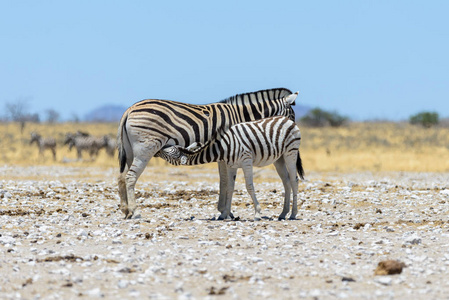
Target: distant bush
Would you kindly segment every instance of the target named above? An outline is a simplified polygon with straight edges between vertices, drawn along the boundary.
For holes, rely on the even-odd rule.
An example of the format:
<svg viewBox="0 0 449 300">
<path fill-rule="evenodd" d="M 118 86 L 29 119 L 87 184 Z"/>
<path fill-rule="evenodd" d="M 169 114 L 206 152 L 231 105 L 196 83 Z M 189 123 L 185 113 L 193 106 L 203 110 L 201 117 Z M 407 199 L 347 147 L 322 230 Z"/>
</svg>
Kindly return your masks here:
<svg viewBox="0 0 449 300">
<path fill-rule="evenodd" d="M 427 128 L 438 124 L 439 122 L 439 117 L 438 113 L 434 112 L 421 112 L 412 116 L 411 116 L 409 120 L 411 124 L 416 124 L 421 125 Z"/>
<path fill-rule="evenodd" d="M 321 127 L 328 126 L 337 127 L 341 126 L 349 120 L 347 117 L 341 115 L 336 112 L 330 112 L 323 110 L 319 108 L 316 108 L 311 110 L 303 117 L 300 120 L 304 125 L 314 127 Z"/>
</svg>

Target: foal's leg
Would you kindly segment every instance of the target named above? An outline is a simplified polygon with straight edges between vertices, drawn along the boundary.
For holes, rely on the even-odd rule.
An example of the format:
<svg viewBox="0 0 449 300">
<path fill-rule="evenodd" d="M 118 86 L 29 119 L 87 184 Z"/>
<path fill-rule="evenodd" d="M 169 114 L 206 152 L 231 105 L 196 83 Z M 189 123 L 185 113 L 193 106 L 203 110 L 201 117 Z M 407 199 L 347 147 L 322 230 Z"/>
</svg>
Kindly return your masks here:
<svg viewBox="0 0 449 300">
<path fill-rule="evenodd" d="M 253 181 L 253 171 L 252 160 L 251 163 L 247 163 L 242 166 L 243 171 L 244 173 L 246 185 L 247 190 L 251 197 L 253 201 L 255 212 L 254 220 L 258 222 L 261 218 L 260 213 L 261 215 L 261 208 L 259 203 L 256 197 Z"/>
<path fill-rule="evenodd" d="M 278 218 L 280 220 L 284 220 L 290 209 L 291 184 L 288 171 L 283 157 L 282 157 L 274 163 L 276 170 L 280 177 L 283 183 L 284 187 L 284 204 L 283 209 L 281 213 Z"/>
</svg>

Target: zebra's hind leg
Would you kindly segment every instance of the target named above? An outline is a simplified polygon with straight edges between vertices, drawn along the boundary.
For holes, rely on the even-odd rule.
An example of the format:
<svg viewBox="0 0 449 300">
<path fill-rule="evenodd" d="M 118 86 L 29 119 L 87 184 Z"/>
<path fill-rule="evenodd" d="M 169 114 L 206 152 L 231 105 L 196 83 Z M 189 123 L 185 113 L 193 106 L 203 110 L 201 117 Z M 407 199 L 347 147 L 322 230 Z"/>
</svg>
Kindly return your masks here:
<svg viewBox="0 0 449 300">
<path fill-rule="evenodd" d="M 162 148 L 161 144 L 156 141 L 148 141 L 145 143 L 139 143 L 134 144 L 132 148 L 133 158 L 132 163 L 125 177 L 126 186 L 127 192 L 128 206 L 128 212 L 125 219 L 129 219 L 133 217 L 134 214 L 137 207 L 135 196 L 135 186 L 138 179 L 146 167 L 151 158 Z"/>
<path fill-rule="evenodd" d="M 281 213 L 278 218 L 278 220 L 284 220 L 290 209 L 291 184 L 288 171 L 286 165 L 285 161 L 283 157 L 282 157 L 274 163 L 276 170 L 282 181 L 284 186 L 284 204 L 283 209 Z"/>
<path fill-rule="evenodd" d="M 298 185 L 299 179 L 297 175 L 296 160 L 297 162 L 297 152 L 293 155 L 288 156 L 285 158 L 286 164 L 286 166 L 288 170 L 290 182 L 290 184 L 292 188 L 293 195 L 292 212 L 289 218 L 289 219 L 293 220 L 297 218 L 296 217 L 298 210 L 297 205 L 298 189 Z M 304 203 L 301 201 L 300 206 Z"/>
<path fill-rule="evenodd" d="M 125 215 L 125 219 L 128 214 L 128 202 L 127 193 L 126 182 L 125 178 L 128 171 L 128 165 L 125 165 L 125 168 L 123 172 L 119 174 L 118 181 L 118 189 L 120 200 L 120 209 Z"/>
<path fill-rule="evenodd" d="M 246 188 L 251 197 L 253 201 L 255 211 L 254 220 L 254 221 L 258 221 L 261 220 L 261 208 L 259 203 L 256 197 L 255 190 L 253 182 L 253 172 L 252 161 L 251 164 L 244 164 L 242 168 L 244 173 L 245 178 Z"/>
<path fill-rule="evenodd" d="M 127 193 L 128 204 L 127 206 L 128 212 L 125 217 L 125 219 L 131 219 L 133 216 L 137 207 L 135 196 L 135 186 L 138 179 L 147 165 L 149 161 L 152 156 L 145 156 L 141 157 L 134 157 L 133 162 L 127 173 L 125 178 Z"/>
</svg>

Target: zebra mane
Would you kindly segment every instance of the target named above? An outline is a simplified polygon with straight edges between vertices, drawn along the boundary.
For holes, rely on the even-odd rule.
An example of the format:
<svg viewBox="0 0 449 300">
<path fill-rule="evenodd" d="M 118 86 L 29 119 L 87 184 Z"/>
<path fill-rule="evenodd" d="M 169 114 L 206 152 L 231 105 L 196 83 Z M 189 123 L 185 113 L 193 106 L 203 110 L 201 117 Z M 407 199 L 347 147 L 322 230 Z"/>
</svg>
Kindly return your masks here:
<svg viewBox="0 0 449 300">
<path fill-rule="evenodd" d="M 273 89 L 269 89 L 261 90 L 253 92 L 238 94 L 234 96 L 229 97 L 217 103 L 231 104 L 235 104 L 237 102 L 242 102 L 246 95 L 246 97 L 255 96 L 256 98 L 257 99 L 261 99 L 258 101 L 269 101 L 282 98 L 291 94 L 292 94 L 291 90 L 284 88 L 275 88 Z M 268 99 L 264 97 L 266 96 L 264 95 L 268 95 Z M 258 95 L 262 96 L 259 98 Z"/>
</svg>

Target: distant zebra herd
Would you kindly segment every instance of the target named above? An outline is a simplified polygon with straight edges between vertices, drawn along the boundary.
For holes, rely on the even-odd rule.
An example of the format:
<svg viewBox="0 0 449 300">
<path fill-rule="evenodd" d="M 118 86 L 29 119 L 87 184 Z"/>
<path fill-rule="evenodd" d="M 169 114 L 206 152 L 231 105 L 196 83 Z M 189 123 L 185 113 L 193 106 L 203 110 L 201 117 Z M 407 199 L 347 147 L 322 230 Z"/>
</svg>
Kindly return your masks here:
<svg viewBox="0 0 449 300">
<path fill-rule="evenodd" d="M 254 193 L 252 166 L 265 166 L 273 163 L 285 187 L 284 209 L 278 219 L 284 219 L 290 210 L 289 205 L 291 193 L 293 189 L 293 206 L 290 218 L 295 219 L 297 212 L 298 174 L 302 179 L 304 173 L 299 153 L 300 135 L 299 129 L 295 123 L 295 114 L 292 107 L 298 94 L 284 88 L 280 88 L 235 95 L 220 102 L 206 105 L 195 105 L 166 100 L 143 100 L 128 108 L 122 117 L 118 130 L 118 146 L 120 166 L 120 173 L 118 181 L 119 195 L 121 200 L 120 207 L 126 218 L 133 218 L 137 205 L 135 199 L 135 184 L 152 157 L 160 157 L 173 164 L 193 165 L 214 162 L 218 162 L 220 185 L 218 204 L 221 219 L 232 218 L 231 203 L 237 168 L 243 168 L 247 189 L 253 200 L 255 208 L 255 220 L 260 219 L 260 206 Z"/>
<path fill-rule="evenodd" d="M 100 136 L 102 137 L 91 136 L 86 133 L 78 131 L 77 133 L 67 133 L 64 140 L 64 145 L 68 145 L 70 151 L 74 147 L 76 148 L 77 154 L 78 159 L 81 160 L 83 151 L 87 152 L 92 160 L 96 158 L 100 150 L 104 148 L 109 156 L 113 156 L 116 148 L 116 143 L 115 139 L 111 139 L 108 135 Z"/>
<path fill-rule="evenodd" d="M 110 156 L 113 157 L 116 149 L 116 139 L 112 138 L 108 135 L 104 135 L 99 137 L 90 135 L 87 133 L 78 131 L 75 133 L 67 133 L 64 138 L 63 145 L 68 146 L 69 150 L 76 149 L 77 153 L 77 159 L 82 161 L 82 153 L 86 152 L 92 160 L 96 159 L 100 150 L 105 148 L 105 152 Z M 55 138 L 49 137 L 44 138 L 39 134 L 32 131 L 31 136 L 30 144 L 37 143 L 39 150 L 39 154 L 42 158 L 44 154 L 44 150 L 49 149 L 52 153 L 54 162 L 56 159 L 56 148 L 57 144 Z"/>
</svg>

